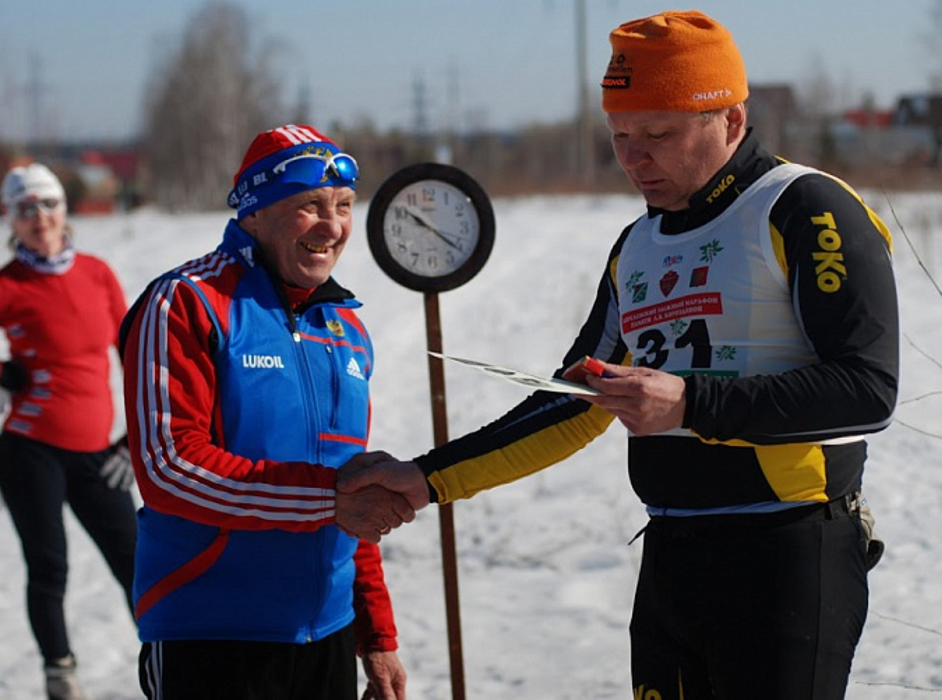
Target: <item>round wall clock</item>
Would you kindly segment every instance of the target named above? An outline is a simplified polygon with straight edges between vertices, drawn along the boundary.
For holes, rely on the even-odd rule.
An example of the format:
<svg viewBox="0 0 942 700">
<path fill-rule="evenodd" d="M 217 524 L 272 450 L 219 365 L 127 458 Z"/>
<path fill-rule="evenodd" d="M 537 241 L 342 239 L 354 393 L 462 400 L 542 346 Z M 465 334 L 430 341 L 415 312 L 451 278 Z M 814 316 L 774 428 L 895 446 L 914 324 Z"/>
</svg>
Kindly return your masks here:
<svg viewBox="0 0 942 700">
<path fill-rule="evenodd" d="M 489 198 L 481 186 L 465 172 L 453 166 L 435 163 L 420 163 L 400 169 L 379 186 L 370 203 L 367 220 L 367 236 L 371 252 L 381 269 L 395 281 L 412 290 L 423 292 L 442 292 L 461 286 L 477 274 L 486 262 L 493 247 L 495 231 L 495 219 Z"/>
</svg>

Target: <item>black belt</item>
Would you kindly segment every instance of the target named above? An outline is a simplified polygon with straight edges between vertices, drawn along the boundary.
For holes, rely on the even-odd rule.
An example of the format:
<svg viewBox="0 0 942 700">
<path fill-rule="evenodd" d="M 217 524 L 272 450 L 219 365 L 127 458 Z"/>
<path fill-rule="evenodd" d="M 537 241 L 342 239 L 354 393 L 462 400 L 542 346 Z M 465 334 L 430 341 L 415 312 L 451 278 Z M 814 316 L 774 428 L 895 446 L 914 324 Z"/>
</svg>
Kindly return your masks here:
<svg viewBox="0 0 942 700">
<path fill-rule="evenodd" d="M 710 515 L 678 516 L 652 516 L 645 529 L 654 528 L 667 534 L 686 535 L 702 535 L 752 531 L 775 527 L 805 521 L 835 520 L 856 515 L 855 505 L 855 496 L 851 494 L 825 503 L 805 505 L 767 513 L 749 513 Z"/>
<path fill-rule="evenodd" d="M 856 508 L 857 494 L 849 494 L 840 498 L 828 502 L 821 505 L 825 515 L 825 519 L 830 520 L 856 515 Z"/>
</svg>

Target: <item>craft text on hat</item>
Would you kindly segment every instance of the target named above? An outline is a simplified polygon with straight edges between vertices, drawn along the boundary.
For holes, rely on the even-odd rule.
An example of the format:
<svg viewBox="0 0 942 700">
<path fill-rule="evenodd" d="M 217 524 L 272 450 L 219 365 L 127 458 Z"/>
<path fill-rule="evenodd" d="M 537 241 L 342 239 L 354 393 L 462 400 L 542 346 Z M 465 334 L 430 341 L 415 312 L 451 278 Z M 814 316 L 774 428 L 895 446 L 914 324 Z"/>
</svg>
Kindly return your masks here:
<svg viewBox="0 0 942 700">
<path fill-rule="evenodd" d="M 744 62 L 729 31 L 707 15 L 696 11 L 671 11 L 623 24 L 611 32 L 612 56 L 601 85 L 603 110 L 607 113 L 625 111 L 679 111 L 706 112 L 738 104 L 748 98 L 748 85 Z"/>
<path fill-rule="evenodd" d="M 289 124 L 258 134 L 250 145 L 233 180 L 234 186 L 228 197 L 228 205 L 237 210 L 237 218 L 241 219 L 255 211 L 300 192 L 321 187 L 341 186 L 354 188 L 359 175 L 357 163 L 350 155 L 343 153 L 337 145 L 311 126 Z"/>
</svg>

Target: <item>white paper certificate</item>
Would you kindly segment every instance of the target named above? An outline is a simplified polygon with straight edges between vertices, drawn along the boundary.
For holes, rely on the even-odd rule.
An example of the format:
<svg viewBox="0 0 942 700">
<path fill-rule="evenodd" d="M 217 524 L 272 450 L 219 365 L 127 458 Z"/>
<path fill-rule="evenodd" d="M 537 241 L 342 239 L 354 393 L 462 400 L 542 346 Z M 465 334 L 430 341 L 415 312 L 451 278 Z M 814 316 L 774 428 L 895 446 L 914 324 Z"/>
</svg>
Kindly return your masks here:
<svg viewBox="0 0 942 700">
<path fill-rule="evenodd" d="M 580 395 L 597 395 L 601 393 L 587 386 L 555 378 L 538 376 L 517 370 L 494 365 L 487 363 L 445 355 L 429 351 L 430 355 L 466 366 L 484 373 L 490 376 L 502 379 L 532 389 Z"/>
</svg>

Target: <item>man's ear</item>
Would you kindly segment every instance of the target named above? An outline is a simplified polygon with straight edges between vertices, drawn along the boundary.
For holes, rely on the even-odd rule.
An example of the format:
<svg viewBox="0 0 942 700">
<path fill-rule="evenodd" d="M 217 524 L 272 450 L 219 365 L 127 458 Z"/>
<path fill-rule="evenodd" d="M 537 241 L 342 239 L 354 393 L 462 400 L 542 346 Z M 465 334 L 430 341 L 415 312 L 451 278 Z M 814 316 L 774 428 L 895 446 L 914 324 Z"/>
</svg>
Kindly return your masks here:
<svg viewBox="0 0 942 700">
<path fill-rule="evenodd" d="M 238 221 L 239 225 L 247 232 L 254 236 L 257 232 L 257 212 L 252 212 Z"/>
<path fill-rule="evenodd" d="M 726 112 L 727 128 L 727 137 L 729 143 L 737 142 L 742 136 L 746 127 L 746 123 L 747 109 L 745 103 L 741 102 L 729 107 Z"/>
</svg>

